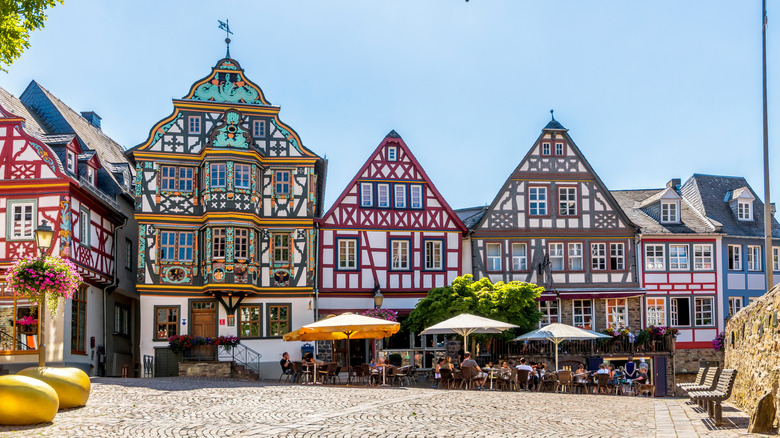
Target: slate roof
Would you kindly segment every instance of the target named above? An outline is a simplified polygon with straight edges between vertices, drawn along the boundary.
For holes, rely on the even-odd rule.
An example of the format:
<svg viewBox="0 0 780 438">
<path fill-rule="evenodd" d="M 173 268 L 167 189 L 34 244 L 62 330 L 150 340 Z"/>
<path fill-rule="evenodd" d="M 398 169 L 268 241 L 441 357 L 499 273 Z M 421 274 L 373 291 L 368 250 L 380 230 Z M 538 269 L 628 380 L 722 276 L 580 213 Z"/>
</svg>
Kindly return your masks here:
<svg viewBox="0 0 780 438">
<path fill-rule="evenodd" d="M 14 115 L 25 119 L 24 126 L 25 132 L 39 139 L 43 140 L 43 138 L 46 134 L 41 125 L 41 120 L 22 103 L 19 98 L 16 97 L 6 90 L 0 87 L 0 106 L 8 112 Z"/>
<path fill-rule="evenodd" d="M 467 229 L 472 230 L 479 222 L 489 208 L 489 206 L 480 206 L 478 207 L 473 207 L 454 210 L 455 214 L 459 217 L 466 227 Z"/>
<path fill-rule="evenodd" d="M 763 203 L 748 184 L 745 178 L 741 177 L 695 174 L 682 185 L 681 190 L 684 197 L 705 216 L 722 224 L 722 232 L 728 235 L 750 237 L 763 237 L 764 233 L 763 223 L 764 211 Z M 737 219 L 730 206 L 725 200 L 729 191 L 734 191 L 744 187 L 748 188 L 756 199 L 753 203 L 753 221 L 741 221 Z M 772 238 L 780 238 L 780 223 L 773 217 L 772 224 Z"/>
<path fill-rule="evenodd" d="M 698 214 L 694 207 L 684 200 L 680 202 L 681 224 L 662 224 L 643 210 L 642 207 L 647 206 L 649 200 L 660 201 L 660 194 L 666 191 L 666 187 L 657 189 L 623 190 L 610 191 L 613 196 L 633 223 L 640 227 L 643 234 L 679 234 L 716 233 L 716 226 Z"/>
</svg>

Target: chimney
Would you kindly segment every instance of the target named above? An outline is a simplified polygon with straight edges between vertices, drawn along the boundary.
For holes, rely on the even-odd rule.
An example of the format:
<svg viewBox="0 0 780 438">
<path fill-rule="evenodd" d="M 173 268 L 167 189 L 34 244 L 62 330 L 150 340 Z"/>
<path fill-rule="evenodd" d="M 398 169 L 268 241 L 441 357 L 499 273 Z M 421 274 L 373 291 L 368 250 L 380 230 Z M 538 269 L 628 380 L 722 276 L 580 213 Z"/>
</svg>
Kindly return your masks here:
<svg viewBox="0 0 780 438">
<path fill-rule="evenodd" d="M 81 112 L 82 117 L 86 119 L 89 123 L 98 129 L 101 129 L 101 117 L 94 112 L 92 111 L 84 111 L 86 112 Z"/>
<path fill-rule="evenodd" d="M 666 188 L 676 188 L 681 186 L 681 179 L 679 178 L 673 178 L 666 184 Z"/>
</svg>

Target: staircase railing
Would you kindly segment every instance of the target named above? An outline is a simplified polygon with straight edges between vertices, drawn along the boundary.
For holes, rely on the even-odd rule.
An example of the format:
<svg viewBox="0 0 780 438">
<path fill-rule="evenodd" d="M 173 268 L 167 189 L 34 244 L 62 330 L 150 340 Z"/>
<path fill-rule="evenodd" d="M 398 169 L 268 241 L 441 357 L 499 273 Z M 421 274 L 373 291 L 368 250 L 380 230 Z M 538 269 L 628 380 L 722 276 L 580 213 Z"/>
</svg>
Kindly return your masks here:
<svg viewBox="0 0 780 438">
<path fill-rule="evenodd" d="M 259 353 L 243 344 L 240 343 L 233 346 L 218 345 L 218 356 L 219 360 L 231 360 L 238 365 L 242 365 L 246 369 L 252 370 L 259 375 L 260 373 L 260 360 L 263 355 Z"/>
<path fill-rule="evenodd" d="M 15 337 L 3 331 L 0 331 L 0 344 L 7 342 L 12 342 L 14 346 L 13 351 L 29 350 L 33 350 L 33 348 L 23 342 L 19 340 Z"/>
</svg>

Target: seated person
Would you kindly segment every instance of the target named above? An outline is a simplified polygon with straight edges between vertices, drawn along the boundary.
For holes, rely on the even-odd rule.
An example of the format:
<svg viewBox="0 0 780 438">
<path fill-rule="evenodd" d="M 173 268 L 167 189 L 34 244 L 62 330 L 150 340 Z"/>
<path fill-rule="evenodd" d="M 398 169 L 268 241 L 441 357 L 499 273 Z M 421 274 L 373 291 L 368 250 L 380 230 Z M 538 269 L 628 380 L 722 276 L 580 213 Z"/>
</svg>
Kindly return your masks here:
<svg viewBox="0 0 780 438">
<path fill-rule="evenodd" d="M 586 383 L 588 379 L 588 374 L 586 370 L 585 369 L 584 364 L 580 363 L 577 369 L 574 374 L 577 383 Z"/>
<path fill-rule="evenodd" d="M 312 364 L 314 363 L 313 354 L 309 352 L 306 352 L 303 358 L 303 363 L 306 364 Z"/>
<path fill-rule="evenodd" d="M 516 367 L 517 370 L 525 370 L 529 371 L 529 376 L 532 371 L 533 371 L 533 367 L 527 364 L 527 362 L 525 358 L 521 358 L 519 363 Z"/>
<path fill-rule="evenodd" d="M 643 367 L 639 369 L 637 377 L 632 381 L 636 384 L 645 384 L 649 383 L 649 377 L 647 373 L 647 368 Z"/>
<path fill-rule="evenodd" d="M 599 365 L 599 369 L 597 370 L 595 374 L 597 375 L 600 374 L 610 374 L 610 370 L 607 368 L 606 364 L 603 363 Z"/>
<path fill-rule="evenodd" d="M 460 367 L 470 367 L 477 371 L 477 372 L 472 379 L 477 385 L 477 389 L 485 389 L 483 388 L 486 377 L 487 379 L 487 374 L 482 371 L 475 360 L 471 359 L 471 353 L 467 352 L 464 355 L 464 359 Z"/>
<path fill-rule="evenodd" d="M 454 371 L 454 366 L 452 362 L 452 358 L 451 356 L 447 356 L 441 366 L 443 368 L 449 369 L 450 371 Z"/>
<path fill-rule="evenodd" d="M 288 352 L 284 352 L 281 361 L 280 359 L 280 363 L 282 370 L 283 374 L 291 374 L 293 370 L 293 366 L 291 361 L 289 359 L 289 354 Z"/>
<path fill-rule="evenodd" d="M 486 365 L 485 368 L 493 368 L 494 365 L 492 361 L 490 360 L 489 360 Z"/>
<path fill-rule="evenodd" d="M 441 379 L 441 369 L 442 365 L 445 360 L 444 358 L 440 358 L 437 362 L 437 363 L 434 369 L 434 383 L 433 388 L 437 388 L 439 383 Z"/>
<path fill-rule="evenodd" d="M 504 363 L 503 361 L 499 370 L 502 377 L 511 374 L 511 370 L 507 362 L 505 360 Z"/>
</svg>

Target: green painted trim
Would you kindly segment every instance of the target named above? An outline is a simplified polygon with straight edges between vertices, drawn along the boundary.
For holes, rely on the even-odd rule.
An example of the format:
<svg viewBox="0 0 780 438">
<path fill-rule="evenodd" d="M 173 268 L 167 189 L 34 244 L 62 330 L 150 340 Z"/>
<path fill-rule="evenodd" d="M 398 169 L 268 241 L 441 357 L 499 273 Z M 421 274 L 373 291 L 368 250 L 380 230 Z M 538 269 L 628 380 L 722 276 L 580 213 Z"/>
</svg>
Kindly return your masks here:
<svg viewBox="0 0 780 438">
<path fill-rule="evenodd" d="M 266 324 L 265 325 L 265 334 L 264 339 L 281 339 L 283 336 L 270 336 L 270 306 L 288 306 L 288 332 L 291 327 L 292 317 L 292 303 L 263 303 L 265 307 Z"/>
<path fill-rule="evenodd" d="M 157 312 L 158 308 L 177 308 L 178 319 L 177 322 L 177 334 L 181 336 L 181 305 L 154 305 L 153 330 L 153 336 L 152 341 L 157 342 L 166 342 L 169 340 L 165 338 L 157 338 Z"/>
</svg>

